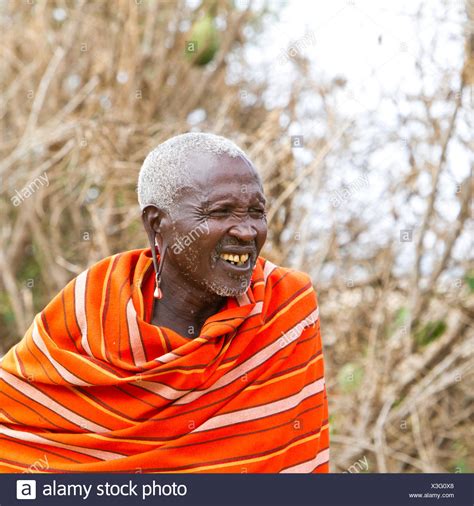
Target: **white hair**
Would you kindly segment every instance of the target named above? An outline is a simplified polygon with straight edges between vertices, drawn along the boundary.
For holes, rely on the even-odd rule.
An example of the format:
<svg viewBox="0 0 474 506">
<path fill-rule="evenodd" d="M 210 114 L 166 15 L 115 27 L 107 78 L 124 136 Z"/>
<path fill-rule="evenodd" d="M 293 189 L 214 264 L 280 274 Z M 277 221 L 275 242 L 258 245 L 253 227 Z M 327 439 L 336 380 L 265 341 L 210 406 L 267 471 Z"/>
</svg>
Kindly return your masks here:
<svg viewBox="0 0 474 506">
<path fill-rule="evenodd" d="M 138 199 L 141 210 L 151 204 L 163 210 L 171 210 L 177 192 L 183 187 L 190 183 L 190 169 L 188 163 L 189 156 L 193 153 L 200 152 L 209 153 L 215 155 L 225 154 L 233 158 L 241 156 L 248 161 L 247 156 L 235 143 L 224 137 L 208 133 L 186 133 L 172 137 L 158 146 L 148 154 L 140 170 L 138 180 Z"/>
</svg>

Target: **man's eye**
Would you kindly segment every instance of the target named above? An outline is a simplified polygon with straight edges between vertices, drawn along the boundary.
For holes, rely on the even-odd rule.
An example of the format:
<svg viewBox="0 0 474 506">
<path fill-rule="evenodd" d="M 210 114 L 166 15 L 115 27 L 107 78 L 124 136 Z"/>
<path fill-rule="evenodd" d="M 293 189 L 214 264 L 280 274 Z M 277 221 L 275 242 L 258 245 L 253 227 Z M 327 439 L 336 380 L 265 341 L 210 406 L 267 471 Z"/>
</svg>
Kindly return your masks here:
<svg viewBox="0 0 474 506">
<path fill-rule="evenodd" d="M 210 217 L 211 216 L 218 217 L 228 216 L 228 215 L 233 213 L 233 210 L 230 208 L 219 208 L 221 209 L 216 209 L 209 212 Z M 264 215 L 265 215 L 265 210 L 261 208 L 251 208 L 247 210 L 250 215 L 251 215 L 260 217 Z M 240 211 L 237 211 L 237 214 L 240 214 Z"/>
<path fill-rule="evenodd" d="M 214 216 L 225 215 L 230 213 L 231 212 L 230 209 L 226 208 L 220 208 L 222 209 L 218 209 L 210 211 L 210 215 Z"/>
</svg>

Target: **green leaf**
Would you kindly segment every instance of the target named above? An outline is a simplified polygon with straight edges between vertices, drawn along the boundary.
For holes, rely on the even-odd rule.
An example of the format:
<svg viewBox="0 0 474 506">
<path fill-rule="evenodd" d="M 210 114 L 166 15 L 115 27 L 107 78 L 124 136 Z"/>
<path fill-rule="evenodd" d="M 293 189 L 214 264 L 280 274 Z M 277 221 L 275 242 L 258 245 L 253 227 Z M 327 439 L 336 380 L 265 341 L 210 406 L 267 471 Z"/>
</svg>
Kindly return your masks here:
<svg viewBox="0 0 474 506">
<path fill-rule="evenodd" d="M 342 390 L 347 393 L 351 392 L 358 389 L 362 382 L 364 375 L 364 369 L 360 366 L 354 363 L 346 363 L 340 370 L 338 374 L 338 382 Z"/>
<path fill-rule="evenodd" d="M 220 43 L 218 30 L 215 25 L 213 17 L 209 14 L 206 14 L 205 16 L 195 22 L 188 37 L 188 43 L 191 42 L 198 44 L 194 51 L 190 51 L 187 47 L 186 52 L 186 56 L 196 65 L 203 66 L 207 64 L 213 59 L 219 48 Z"/>
<path fill-rule="evenodd" d="M 474 271 L 472 271 L 465 275 L 465 281 L 468 287 L 470 292 L 473 293 L 474 291 Z"/>
<path fill-rule="evenodd" d="M 402 307 L 396 312 L 395 317 L 395 322 L 394 322 L 397 327 L 399 327 L 403 325 L 407 322 L 409 315 L 409 311 L 406 307 Z"/>
<path fill-rule="evenodd" d="M 423 327 L 415 333 L 415 339 L 416 343 L 420 346 L 425 346 L 429 344 L 437 339 L 445 332 L 447 328 L 447 324 L 442 320 L 438 320 L 429 322 Z"/>
<path fill-rule="evenodd" d="M 460 459 L 453 462 L 450 466 L 450 472 L 455 473 L 470 473 L 470 470 L 468 464 L 467 464 L 465 459 Z"/>
</svg>

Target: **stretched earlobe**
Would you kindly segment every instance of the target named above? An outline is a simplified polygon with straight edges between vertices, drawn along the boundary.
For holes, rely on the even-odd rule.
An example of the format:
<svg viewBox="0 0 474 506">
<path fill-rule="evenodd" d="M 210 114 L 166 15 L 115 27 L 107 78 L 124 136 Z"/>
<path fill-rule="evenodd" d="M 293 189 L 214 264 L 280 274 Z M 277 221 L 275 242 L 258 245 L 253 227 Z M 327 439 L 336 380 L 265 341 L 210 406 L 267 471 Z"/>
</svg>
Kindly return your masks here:
<svg viewBox="0 0 474 506">
<path fill-rule="evenodd" d="M 149 205 L 143 210 L 142 217 L 145 229 L 147 233 L 151 250 L 155 272 L 156 286 L 154 293 L 154 298 L 161 299 L 163 295 L 160 288 L 161 276 L 166 250 L 166 241 L 162 241 L 161 233 L 158 231 L 164 214 L 154 205 Z M 160 241 L 158 241 L 158 236 L 160 237 Z"/>
<path fill-rule="evenodd" d="M 162 291 L 160 287 L 161 279 L 161 275 L 163 267 L 166 250 L 166 243 L 163 247 L 163 250 L 160 254 L 159 246 L 155 235 L 155 241 L 156 259 L 159 255 L 159 263 L 157 267 L 155 265 L 155 271 L 156 285 L 154 295 L 155 299 L 162 299 L 163 295 Z"/>
</svg>

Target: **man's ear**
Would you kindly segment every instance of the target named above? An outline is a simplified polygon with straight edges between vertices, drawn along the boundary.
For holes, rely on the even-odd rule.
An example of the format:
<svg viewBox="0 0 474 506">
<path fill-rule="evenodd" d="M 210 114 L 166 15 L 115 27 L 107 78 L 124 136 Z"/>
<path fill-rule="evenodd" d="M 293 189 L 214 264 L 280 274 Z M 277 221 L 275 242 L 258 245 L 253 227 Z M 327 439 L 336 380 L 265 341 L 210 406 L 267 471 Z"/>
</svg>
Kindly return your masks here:
<svg viewBox="0 0 474 506">
<path fill-rule="evenodd" d="M 142 210 L 142 219 L 148 238 L 154 265 L 155 273 L 160 273 L 162 269 L 165 255 L 167 248 L 166 240 L 163 236 L 162 232 L 163 224 L 163 220 L 168 214 L 154 205 L 149 205 Z M 158 249 L 160 256 L 160 263 L 158 263 L 157 253 L 157 249 L 155 246 L 155 237 L 158 244 Z"/>
<path fill-rule="evenodd" d="M 150 243 L 150 247 L 154 247 L 155 235 L 161 240 L 161 229 L 162 221 L 165 216 L 165 212 L 154 205 L 149 205 L 143 209 L 142 214 L 142 221 Z"/>
</svg>

